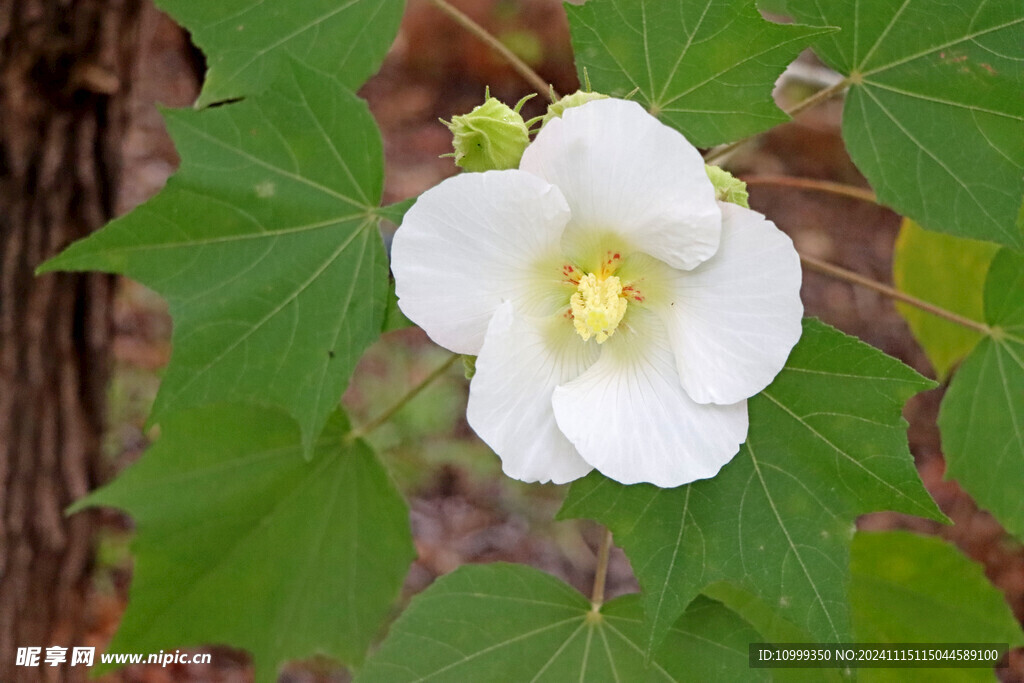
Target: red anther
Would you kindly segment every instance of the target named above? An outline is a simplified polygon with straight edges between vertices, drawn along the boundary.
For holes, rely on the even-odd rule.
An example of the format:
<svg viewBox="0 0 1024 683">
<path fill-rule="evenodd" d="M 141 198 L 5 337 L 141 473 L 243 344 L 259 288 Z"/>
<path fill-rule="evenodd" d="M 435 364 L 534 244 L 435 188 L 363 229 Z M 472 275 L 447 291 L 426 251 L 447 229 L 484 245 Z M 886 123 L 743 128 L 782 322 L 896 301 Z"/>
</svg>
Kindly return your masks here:
<svg viewBox="0 0 1024 683">
<path fill-rule="evenodd" d="M 638 303 L 644 301 L 644 296 L 631 284 L 623 287 L 623 295 L 633 300 Z"/>
</svg>

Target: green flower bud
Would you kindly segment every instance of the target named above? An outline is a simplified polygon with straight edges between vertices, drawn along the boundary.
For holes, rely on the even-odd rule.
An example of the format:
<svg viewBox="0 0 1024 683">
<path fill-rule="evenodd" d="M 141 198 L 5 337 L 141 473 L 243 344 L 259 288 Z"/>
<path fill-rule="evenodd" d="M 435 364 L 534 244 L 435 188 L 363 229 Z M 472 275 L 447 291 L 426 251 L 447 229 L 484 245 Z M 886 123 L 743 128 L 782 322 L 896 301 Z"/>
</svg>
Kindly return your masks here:
<svg viewBox="0 0 1024 683">
<path fill-rule="evenodd" d="M 519 111 L 529 97 L 523 98 L 514 109 L 489 96 L 489 90 L 485 95 L 485 102 L 467 114 L 453 117 L 451 122 L 442 121 L 453 134 L 454 157 L 456 165 L 470 172 L 511 169 L 517 168 L 524 151 L 529 144 L 529 131 Z"/>
<path fill-rule="evenodd" d="M 557 101 L 549 105 L 547 112 L 543 117 L 541 121 L 541 128 L 554 118 L 560 118 L 566 109 L 579 106 L 588 102 L 601 99 L 607 99 L 608 96 L 600 93 L 578 90 L 577 92 L 563 97 Z"/>
<path fill-rule="evenodd" d="M 705 165 L 706 172 L 714 187 L 717 200 L 736 204 L 745 208 L 750 208 L 748 200 L 749 196 L 746 184 L 718 166 Z"/>
</svg>

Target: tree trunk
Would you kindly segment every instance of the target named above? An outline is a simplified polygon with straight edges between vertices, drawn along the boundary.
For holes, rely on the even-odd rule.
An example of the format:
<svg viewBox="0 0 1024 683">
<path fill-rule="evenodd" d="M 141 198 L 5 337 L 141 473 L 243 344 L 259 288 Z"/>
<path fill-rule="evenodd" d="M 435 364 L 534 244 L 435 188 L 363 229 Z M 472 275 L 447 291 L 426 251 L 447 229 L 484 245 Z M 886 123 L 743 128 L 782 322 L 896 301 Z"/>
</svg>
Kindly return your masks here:
<svg viewBox="0 0 1024 683">
<path fill-rule="evenodd" d="M 38 647 L 61 646 L 70 648 L 83 644 L 83 607 L 91 566 L 93 520 L 88 512 L 65 518 L 63 508 L 98 484 L 108 359 L 112 278 L 95 274 L 53 274 L 35 278 L 33 268 L 111 218 L 115 203 L 140 0 L 0 0 L 0 682 L 84 680 L 88 667 L 15 666 L 17 647 Z"/>
</svg>

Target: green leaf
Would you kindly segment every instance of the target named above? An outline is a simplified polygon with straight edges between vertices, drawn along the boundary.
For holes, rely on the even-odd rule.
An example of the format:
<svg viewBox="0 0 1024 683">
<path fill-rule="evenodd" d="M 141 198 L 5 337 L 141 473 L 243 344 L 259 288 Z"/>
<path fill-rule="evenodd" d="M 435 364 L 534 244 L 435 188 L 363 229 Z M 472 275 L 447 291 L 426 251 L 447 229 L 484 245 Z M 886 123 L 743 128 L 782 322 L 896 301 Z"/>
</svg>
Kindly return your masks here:
<svg viewBox="0 0 1024 683">
<path fill-rule="evenodd" d="M 110 652 L 151 652 L 208 643 L 224 643 L 251 651 L 258 681 L 272 681 L 281 662 L 322 653 L 351 664 L 360 662 L 372 638 L 378 633 L 414 556 L 408 524 L 408 509 L 369 447 L 363 441 L 346 441 L 347 420 L 336 412 L 317 444 L 313 461 L 304 460 L 299 433 L 293 421 L 278 411 L 235 405 L 223 405 L 174 414 L 163 426 L 161 438 L 142 459 L 112 483 L 78 502 L 73 509 L 98 505 L 122 508 L 135 519 L 137 534 L 133 544 L 136 560 L 129 605 Z"/>
<path fill-rule="evenodd" d="M 384 333 L 406 328 L 415 325 L 402 312 L 398 305 L 398 301 L 393 277 L 389 283 L 385 316 L 382 331 Z"/>
<path fill-rule="evenodd" d="M 993 244 L 926 231 L 909 219 L 904 219 L 895 247 L 893 266 L 894 282 L 901 291 L 978 322 L 984 321 L 983 296 L 985 277 L 998 247 Z M 981 333 L 938 317 L 912 306 L 896 302 L 897 309 L 907 321 L 915 337 L 921 345 L 935 369 L 940 380 L 948 377 L 951 370 L 983 337 Z"/>
<path fill-rule="evenodd" d="M 821 2 L 817 0 L 789 0 L 786 7 L 796 20 L 842 27 L 843 31 L 820 38 L 815 49 L 830 66 L 849 76 L 852 83 L 844 110 L 843 135 L 852 158 L 876 190 L 879 199 L 926 228 L 965 237 L 995 241 L 1019 249 L 1024 248 L 1024 233 L 1015 223 L 1024 187 L 1024 72 L 1024 42 L 1020 37 L 1024 22 L 1024 3 L 993 0 L 885 0 L 881 2 Z"/>
<path fill-rule="evenodd" d="M 938 539 L 904 532 L 857 533 L 852 546 L 850 602 L 856 637 L 859 642 L 974 643 L 1008 643 L 1011 647 L 1024 645 L 1024 634 L 1000 592 L 986 579 L 982 567 L 970 561 L 955 548 Z M 993 681 L 992 669 L 882 669 L 866 668 L 859 671 L 859 681 L 890 681 L 897 683 L 912 681 Z"/>
<path fill-rule="evenodd" d="M 768 676 L 748 669 L 747 643 L 758 639 L 756 632 L 720 604 L 707 599 L 698 600 L 669 632 L 665 645 L 647 667 L 640 644 L 643 628 L 639 596 L 625 596 L 605 604 L 597 614 L 581 594 L 557 579 L 527 566 L 500 564 L 465 566 L 442 578 L 416 597 L 391 629 L 390 635 L 356 678 L 357 683 L 420 681 L 484 682 L 491 681 L 632 681 L 759 680 Z"/>
<path fill-rule="evenodd" d="M 763 641 L 762 636 L 746 621 L 721 603 L 699 595 L 687 608 L 684 614 L 672 627 L 667 638 L 653 660 L 666 670 L 674 680 L 683 681 L 742 681 L 772 680 L 769 673 L 749 669 L 748 643 Z M 646 634 L 641 596 L 633 595 L 611 602 L 605 610 L 610 616 L 629 617 L 629 624 L 620 627 L 637 646 L 642 646 Z"/>
<path fill-rule="evenodd" d="M 581 6 L 566 5 L 581 82 L 586 72 L 596 90 L 622 98 L 636 90 L 635 99 L 698 146 L 711 146 L 762 131 L 789 119 L 773 102 L 772 92 L 775 81 L 811 39 L 835 29 L 769 23 L 760 16 L 753 0 L 701 0 L 686 3 L 651 0 L 593 0 Z"/>
<path fill-rule="evenodd" d="M 997 255 L 990 267 L 985 289 L 985 318 L 993 333 L 977 345 L 958 370 L 942 403 L 938 420 L 947 464 L 947 477 L 956 479 L 980 506 L 991 511 L 1007 530 L 1024 540 L 1024 497 L 1021 493 L 1024 480 L 1024 256 L 1003 248 Z"/>
<path fill-rule="evenodd" d="M 172 411 L 217 402 L 257 403 L 282 408 L 298 420 L 308 447 L 336 405 L 362 352 L 378 337 L 383 321 L 388 282 L 387 267 L 376 214 L 382 189 L 383 163 L 380 136 L 366 105 L 334 79 L 293 63 L 276 89 L 242 102 L 205 111 L 171 110 L 165 116 L 182 158 L 181 169 L 157 197 L 46 263 L 42 270 L 101 270 L 126 274 L 164 295 L 174 321 L 174 351 L 150 419 L 157 422 Z"/>
<path fill-rule="evenodd" d="M 415 325 L 402 312 L 398 306 L 398 301 L 395 286 L 394 278 L 390 276 L 385 315 L 382 332 L 388 332 L 406 328 Z M 406 212 L 415 204 L 416 198 L 411 198 L 382 208 L 379 212 L 381 218 L 395 226 L 400 225 Z"/>
<path fill-rule="evenodd" d="M 814 637 L 778 615 L 777 605 L 768 605 L 751 593 L 728 582 L 719 582 L 706 587 L 702 594 L 719 602 L 726 608 L 751 625 L 760 636 L 756 642 L 786 643 L 805 643 L 814 642 Z M 819 683 L 846 680 L 845 671 L 841 669 L 820 669 L 785 668 L 772 670 L 773 680 L 779 682 L 803 683 L 808 682 Z"/>
<path fill-rule="evenodd" d="M 779 614 L 820 641 L 849 641 L 849 618 L 846 599 L 848 549 L 856 517 L 866 512 L 889 509 L 939 520 L 945 519 L 922 486 L 909 453 L 901 407 L 910 396 L 934 385 L 911 369 L 871 347 L 814 320 L 805 320 L 803 334 L 784 370 L 764 392 L 749 401 L 750 427 L 747 441 L 739 453 L 716 477 L 672 490 L 646 485 L 624 486 L 594 474 L 573 484 L 559 517 L 589 517 L 609 526 L 630 558 L 644 592 L 648 625 L 644 648 L 651 652 L 667 629 L 702 588 L 719 581 L 731 581 L 778 609 Z"/>
<path fill-rule="evenodd" d="M 259 93 L 266 89 L 286 67 L 290 55 L 323 72 L 334 76 L 348 89 L 355 90 L 378 69 L 397 32 L 404 9 L 404 0 L 215 0 L 158 0 L 157 4 L 190 31 L 192 38 L 206 55 L 208 69 L 198 106 Z"/>
<path fill-rule="evenodd" d="M 383 218 L 396 226 L 400 224 L 408 210 L 414 205 L 417 198 L 413 197 L 382 207 L 377 213 Z"/>
</svg>

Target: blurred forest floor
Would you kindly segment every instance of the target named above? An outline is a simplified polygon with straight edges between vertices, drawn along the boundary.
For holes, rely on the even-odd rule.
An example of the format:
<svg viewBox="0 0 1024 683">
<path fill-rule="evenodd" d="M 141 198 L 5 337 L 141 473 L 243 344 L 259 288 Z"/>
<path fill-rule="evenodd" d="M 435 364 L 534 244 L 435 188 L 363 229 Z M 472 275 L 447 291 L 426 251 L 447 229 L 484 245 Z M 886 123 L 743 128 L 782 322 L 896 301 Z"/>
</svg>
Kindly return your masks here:
<svg viewBox="0 0 1024 683">
<path fill-rule="evenodd" d="M 464 420 L 466 384 L 460 368 L 455 368 L 371 437 L 400 486 L 409 496 L 418 557 L 406 581 L 405 599 L 463 563 L 503 560 L 530 564 L 556 574 L 589 595 L 600 528 L 582 521 L 553 522 L 565 488 L 522 484 L 503 477 L 497 458 L 473 434 Z M 423 0 L 410 0 L 401 32 L 380 73 L 361 90 L 383 131 L 387 160 L 386 203 L 416 195 L 457 171 L 450 159 L 438 157 L 450 150 L 450 133 L 436 120 L 465 112 L 481 102 L 485 84 L 497 98 L 512 103 L 528 93 L 525 84 L 499 58 Z M 1002 590 L 1018 618 L 1024 619 L 1024 549 L 952 482 L 943 482 L 944 465 L 935 421 L 943 387 L 914 397 L 905 409 L 911 448 L 926 486 L 955 525 L 946 526 L 887 512 L 861 518 L 860 529 L 908 529 L 947 538 L 984 566 L 988 578 Z M 183 108 L 194 100 L 202 62 L 174 23 L 150 7 L 143 22 L 144 47 L 134 86 L 134 124 L 125 141 L 126 170 L 120 209 L 126 211 L 156 193 L 176 167 L 177 157 L 154 103 Z M 890 282 L 892 249 L 899 227 L 898 215 L 870 203 L 808 191 L 752 186 L 750 205 L 776 222 L 807 253 L 882 281 Z M 126 280 L 117 301 L 114 381 L 110 390 L 110 422 L 106 448 L 111 475 L 139 457 L 148 441 L 142 428 L 170 350 L 171 322 L 158 296 Z M 736 174 L 782 174 L 867 186 L 846 155 L 840 136 L 841 100 L 813 109 L 742 148 L 727 165 Z M 561 93 L 577 89 L 564 13 L 558 0 L 470 0 L 456 3 L 529 61 Z M 875 293 L 807 271 L 802 291 L 806 312 L 893 355 L 927 375 L 935 375 L 891 301 Z M 379 413 L 447 358 L 417 329 L 388 334 L 366 355 L 344 400 L 357 423 Z M 131 572 L 129 519 L 105 510 L 90 610 L 92 638 L 87 644 L 103 648 L 112 636 L 126 603 Z M 214 647 L 211 665 L 134 666 L 98 679 L 105 682 L 251 681 L 245 653 Z M 315 660 L 289 669 L 282 679 L 290 682 L 347 681 L 347 674 Z M 608 579 L 610 595 L 638 590 L 626 558 L 615 550 Z M 1024 682 L 1024 652 L 1015 651 L 1002 680 Z M 783 105 L 806 97 L 811 91 L 798 86 L 776 93 Z M 523 110 L 527 118 L 544 110 L 539 96 Z"/>
</svg>

